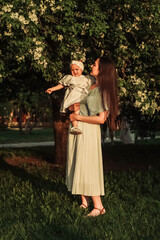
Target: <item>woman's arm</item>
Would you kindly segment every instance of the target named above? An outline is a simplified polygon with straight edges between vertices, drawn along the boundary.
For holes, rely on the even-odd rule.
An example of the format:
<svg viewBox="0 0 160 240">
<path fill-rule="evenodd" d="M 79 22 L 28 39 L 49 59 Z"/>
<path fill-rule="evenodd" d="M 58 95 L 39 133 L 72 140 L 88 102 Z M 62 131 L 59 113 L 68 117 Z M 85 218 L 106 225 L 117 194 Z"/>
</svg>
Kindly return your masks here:
<svg viewBox="0 0 160 240">
<path fill-rule="evenodd" d="M 87 116 L 79 115 L 75 113 L 70 114 L 70 119 L 71 121 L 75 121 L 75 120 L 88 123 L 93 124 L 103 124 L 105 122 L 108 115 L 108 111 L 106 111 L 99 113 L 99 115 L 97 116 Z"/>
</svg>

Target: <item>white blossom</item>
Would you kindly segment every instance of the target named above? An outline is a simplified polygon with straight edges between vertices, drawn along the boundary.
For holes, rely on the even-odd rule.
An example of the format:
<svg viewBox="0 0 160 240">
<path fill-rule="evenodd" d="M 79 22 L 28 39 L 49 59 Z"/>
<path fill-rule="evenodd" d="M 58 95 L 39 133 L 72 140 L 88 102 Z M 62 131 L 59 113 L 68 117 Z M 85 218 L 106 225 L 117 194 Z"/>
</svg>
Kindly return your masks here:
<svg viewBox="0 0 160 240">
<path fill-rule="evenodd" d="M 143 41 L 142 42 L 139 46 L 139 48 L 140 48 L 144 49 L 145 47 L 145 45 Z"/>
<path fill-rule="evenodd" d="M 41 45 L 43 43 L 40 41 L 36 41 L 35 44 L 37 45 Z"/>
<path fill-rule="evenodd" d="M 135 18 L 138 22 L 141 21 L 140 17 L 136 16 L 135 17 Z"/>
<path fill-rule="evenodd" d="M 99 34 L 102 39 L 103 39 L 105 35 L 103 34 L 105 33 L 101 33 Z"/>
<path fill-rule="evenodd" d="M 25 25 L 22 25 L 21 28 L 24 32 L 26 35 L 28 32 L 28 28 L 25 27 Z"/>
<path fill-rule="evenodd" d="M 131 32 L 132 28 L 128 27 L 130 28 L 127 27 L 126 31 L 129 32 Z"/>
<path fill-rule="evenodd" d="M 44 60 L 38 60 L 37 62 L 39 65 L 43 65 L 43 68 L 46 69 L 47 67 L 47 62 L 44 58 Z"/>
<path fill-rule="evenodd" d="M 130 80 L 133 84 L 134 85 L 140 85 L 144 87 L 145 86 L 145 82 L 140 78 L 137 78 L 136 74 L 132 76 L 131 75 L 131 80 Z"/>
<path fill-rule="evenodd" d="M 130 5 L 128 4 L 124 4 L 124 7 L 129 9 L 130 7 Z"/>
<path fill-rule="evenodd" d="M 141 109 L 143 113 L 149 109 L 150 105 L 151 104 L 147 103 L 143 106 L 142 105 L 142 109 Z"/>
<path fill-rule="evenodd" d="M 14 13 L 12 12 L 10 16 L 12 19 L 18 19 L 19 17 L 19 13 L 18 12 Z"/>
<path fill-rule="evenodd" d="M 40 6 L 41 14 L 42 14 L 46 11 L 47 7 L 47 6 L 42 3 L 44 2 L 41 2 Z"/>
<path fill-rule="evenodd" d="M 132 26 L 135 30 L 139 30 L 138 25 L 137 27 L 137 23 L 133 23 Z"/>
<path fill-rule="evenodd" d="M 12 4 L 8 4 L 8 5 L 2 7 L 2 11 L 7 12 L 11 12 L 11 11 L 13 7 L 13 5 Z"/>
<path fill-rule="evenodd" d="M 123 29 L 121 23 L 118 23 L 118 29 L 121 30 Z"/>
<path fill-rule="evenodd" d="M 137 99 L 134 104 L 134 106 L 139 108 L 141 105 L 141 101 L 140 103 Z"/>
<path fill-rule="evenodd" d="M 58 41 L 62 41 L 63 39 L 63 35 L 59 34 L 58 35 Z"/>
<path fill-rule="evenodd" d="M 63 75 L 60 71 L 58 74 L 58 75 L 60 79 L 64 76 Z"/>
<path fill-rule="evenodd" d="M 129 47 L 121 44 L 120 47 L 120 48 L 125 50 L 126 49 Z"/>
<path fill-rule="evenodd" d="M 10 31 L 6 32 L 8 31 L 4 31 L 4 35 L 7 36 L 12 36 L 14 34 Z"/>
<path fill-rule="evenodd" d="M 20 15 L 18 19 L 21 23 L 25 25 L 29 24 L 29 20 L 27 20 L 23 17 L 25 16 Z"/>
<path fill-rule="evenodd" d="M 54 4 L 55 6 L 55 0 L 51 0 L 53 1 L 50 1 L 50 6 L 51 8 Z"/>
<path fill-rule="evenodd" d="M 121 89 L 125 96 L 126 94 L 127 96 L 127 92 L 126 88 L 122 87 L 121 88 Z"/>
<path fill-rule="evenodd" d="M 39 47 L 35 49 L 34 52 L 34 60 L 38 60 L 42 57 L 42 53 L 43 49 L 42 47 Z"/>
<path fill-rule="evenodd" d="M 155 79 L 154 78 L 150 78 L 150 81 L 155 82 Z"/>
<path fill-rule="evenodd" d="M 104 54 L 104 50 L 102 48 L 101 50 L 101 56 L 105 55 Z"/>
<path fill-rule="evenodd" d="M 19 62 L 24 60 L 26 58 L 24 56 L 18 57 L 20 56 L 16 56 L 16 57 Z"/>
<path fill-rule="evenodd" d="M 37 24 L 38 24 L 38 17 L 37 19 L 36 11 L 35 10 L 31 10 L 33 11 L 29 12 L 29 17 L 31 20 L 33 22 Z"/>
</svg>

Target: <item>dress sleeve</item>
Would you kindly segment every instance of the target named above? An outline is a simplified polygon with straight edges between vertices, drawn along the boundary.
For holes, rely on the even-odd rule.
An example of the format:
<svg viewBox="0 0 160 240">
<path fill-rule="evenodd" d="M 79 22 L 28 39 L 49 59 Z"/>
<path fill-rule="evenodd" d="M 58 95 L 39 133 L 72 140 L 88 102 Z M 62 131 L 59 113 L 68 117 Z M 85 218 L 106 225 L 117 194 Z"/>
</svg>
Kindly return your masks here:
<svg viewBox="0 0 160 240">
<path fill-rule="evenodd" d="M 71 85 L 71 81 L 73 77 L 72 75 L 66 75 L 58 82 L 64 86 L 70 86 Z"/>
<path fill-rule="evenodd" d="M 88 98 L 87 100 L 87 104 L 89 112 L 90 117 L 91 116 L 94 116 L 100 113 L 106 111 L 104 110 L 108 110 L 108 107 L 106 106 L 104 107 L 102 103 L 101 96 L 98 88 L 95 88 Z"/>
</svg>

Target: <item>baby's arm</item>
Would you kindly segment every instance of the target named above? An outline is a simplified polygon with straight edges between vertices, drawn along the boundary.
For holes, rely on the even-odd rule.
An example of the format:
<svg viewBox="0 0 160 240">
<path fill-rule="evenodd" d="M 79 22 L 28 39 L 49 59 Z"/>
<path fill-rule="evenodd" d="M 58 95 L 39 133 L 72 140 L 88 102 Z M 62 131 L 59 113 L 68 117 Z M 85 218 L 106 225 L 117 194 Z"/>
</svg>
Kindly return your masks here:
<svg viewBox="0 0 160 240">
<path fill-rule="evenodd" d="M 54 91 L 60 90 L 61 89 L 65 87 L 61 84 L 59 84 L 51 88 L 48 88 L 45 92 L 49 94 L 50 94 Z"/>
</svg>

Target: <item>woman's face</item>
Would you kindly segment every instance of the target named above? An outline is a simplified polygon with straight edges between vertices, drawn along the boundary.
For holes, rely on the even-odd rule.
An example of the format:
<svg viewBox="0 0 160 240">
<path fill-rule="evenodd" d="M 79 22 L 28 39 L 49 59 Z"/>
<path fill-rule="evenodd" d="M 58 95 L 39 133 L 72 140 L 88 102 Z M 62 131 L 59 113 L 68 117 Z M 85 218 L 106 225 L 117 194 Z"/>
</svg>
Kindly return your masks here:
<svg viewBox="0 0 160 240">
<path fill-rule="evenodd" d="M 91 69 L 92 67 L 91 72 L 90 74 L 95 77 L 99 74 L 99 57 L 92 66 L 91 64 Z"/>
</svg>

